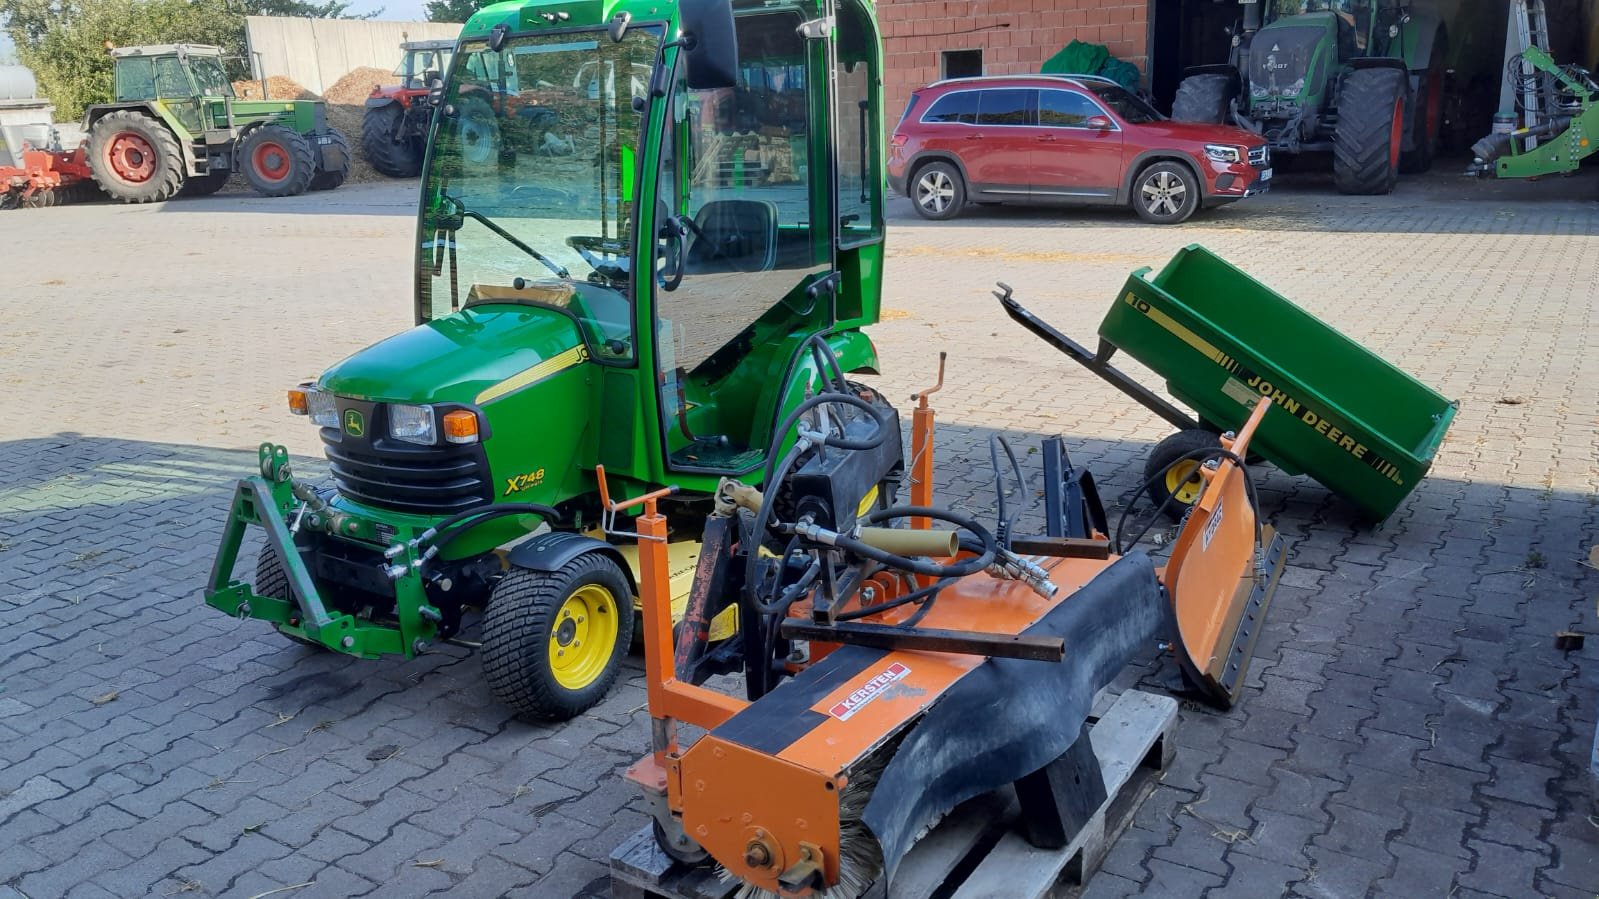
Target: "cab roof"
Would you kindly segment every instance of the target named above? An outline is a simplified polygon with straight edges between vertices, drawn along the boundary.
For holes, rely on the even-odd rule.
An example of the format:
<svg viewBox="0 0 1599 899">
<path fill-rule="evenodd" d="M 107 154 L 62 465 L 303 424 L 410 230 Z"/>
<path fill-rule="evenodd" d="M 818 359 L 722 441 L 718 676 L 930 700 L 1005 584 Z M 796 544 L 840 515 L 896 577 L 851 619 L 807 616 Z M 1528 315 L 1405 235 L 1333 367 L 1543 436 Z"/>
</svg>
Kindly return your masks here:
<svg viewBox="0 0 1599 899">
<path fill-rule="evenodd" d="M 176 55 L 211 56 L 219 57 L 223 55 L 222 49 L 216 46 L 187 43 L 176 43 L 113 48 L 109 51 L 112 58 Z"/>
</svg>

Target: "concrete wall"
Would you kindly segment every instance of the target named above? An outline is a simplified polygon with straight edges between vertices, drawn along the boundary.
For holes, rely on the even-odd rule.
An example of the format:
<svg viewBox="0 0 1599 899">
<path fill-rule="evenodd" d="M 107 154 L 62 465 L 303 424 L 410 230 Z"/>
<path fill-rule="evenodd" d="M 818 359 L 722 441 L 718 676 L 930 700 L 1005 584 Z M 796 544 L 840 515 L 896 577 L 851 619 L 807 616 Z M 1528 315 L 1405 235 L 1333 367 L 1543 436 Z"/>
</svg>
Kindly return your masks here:
<svg viewBox="0 0 1599 899">
<path fill-rule="evenodd" d="M 446 23 L 346 20 L 250 16 L 246 18 L 246 39 L 253 54 L 258 54 L 265 75 L 289 77 L 318 95 L 344 75 L 362 66 L 392 70 L 401 60 L 401 42 L 456 38 L 462 25 Z"/>
<path fill-rule="evenodd" d="M 1105 45 L 1112 55 L 1146 69 L 1148 0 L 882 0 L 877 10 L 885 48 L 885 101 L 889 128 L 894 125 L 912 90 L 940 79 L 940 51 L 982 49 L 984 74 L 993 75 L 1037 72 L 1043 62 L 1075 39 Z"/>
</svg>

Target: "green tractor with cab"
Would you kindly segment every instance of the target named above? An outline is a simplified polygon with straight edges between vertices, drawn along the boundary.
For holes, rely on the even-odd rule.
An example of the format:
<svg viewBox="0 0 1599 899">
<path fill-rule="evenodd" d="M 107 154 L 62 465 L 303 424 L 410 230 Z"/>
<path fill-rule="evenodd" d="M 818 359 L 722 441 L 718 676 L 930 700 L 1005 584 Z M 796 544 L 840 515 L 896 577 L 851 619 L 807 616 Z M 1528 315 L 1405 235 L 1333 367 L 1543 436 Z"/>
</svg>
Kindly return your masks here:
<svg viewBox="0 0 1599 899">
<path fill-rule="evenodd" d="M 613 683 L 634 631 L 637 541 L 617 507 L 656 491 L 674 527 L 668 548 L 676 603 L 681 609 L 697 563 L 703 525 L 723 477 L 758 483 L 797 443 L 779 422 L 830 434 L 866 412 L 804 405 L 818 390 L 848 390 L 899 433 L 891 406 L 847 375 L 877 370 L 877 352 L 861 328 L 877 322 L 884 260 L 882 62 L 872 6 L 864 0 L 609 0 L 582 5 L 538 1 L 490 5 L 465 24 L 430 127 L 416 238 L 415 327 L 361 350 L 289 394 L 290 408 L 318 428 L 332 475 L 329 486 L 295 480 L 284 448 L 263 444 L 258 475 L 240 480 L 204 600 L 226 614 L 271 622 L 287 639 L 360 657 L 413 656 L 479 622 L 481 655 L 489 688 L 520 715 L 560 721 L 597 703 Z M 259 526 L 266 536 L 252 583 L 233 579 L 246 534 Z M 736 605 L 709 624 L 713 643 L 739 634 Z M 897 489 L 897 474 L 872 493 L 886 507 Z"/>
<path fill-rule="evenodd" d="M 1386 194 L 1393 190 L 1400 172 L 1425 172 L 1432 164 L 1441 125 L 1442 93 L 1448 47 L 1447 32 L 1438 14 L 1409 7 L 1403 0 L 1256 0 L 1242 3 L 1242 20 L 1233 27 L 1229 62 L 1187 69 L 1173 102 L 1173 119 L 1236 124 L 1268 138 L 1273 159 L 1282 165 L 1303 152 L 1332 152 L 1335 187 L 1344 194 Z"/>
<path fill-rule="evenodd" d="M 109 51 L 114 60 L 115 102 L 90 106 L 85 115 L 87 159 L 95 181 L 109 196 L 130 203 L 160 202 L 178 195 L 201 196 L 218 192 L 236 171 L 260 194 L 269 197 L 293 196 L 309 190 L 333 190 L 345 181 L 352 159 L 347 138 L 327 124 L 323 102 L 304 100 L 237 100 L 225 71 L 222 49 L 194 43 L 117 48 Z"/>
</svg>

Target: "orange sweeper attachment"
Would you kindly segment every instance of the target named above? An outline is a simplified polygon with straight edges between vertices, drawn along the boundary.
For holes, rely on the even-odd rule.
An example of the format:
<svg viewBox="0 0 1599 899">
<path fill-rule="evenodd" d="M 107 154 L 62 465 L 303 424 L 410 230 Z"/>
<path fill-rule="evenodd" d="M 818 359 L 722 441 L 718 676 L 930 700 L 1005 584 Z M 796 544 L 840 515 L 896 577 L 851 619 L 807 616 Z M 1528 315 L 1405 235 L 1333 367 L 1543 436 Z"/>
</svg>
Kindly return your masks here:
<svg viewBox="0 0 1599 899">
<path fill-rule="evenodd" d="M 757 488 L 729 479 L 719 489 L 683 621 L 673 628 L 664 515 L 655 508 L 663 491 L 620 504 L 605 500 L 609 513 L 642 505 L 637 524 L 652 751 L 627 773 L 648 798 L 661 848 L 683 863 L 714 862 L 745 885 L 740 895 L 852 899 L 893 874 L 910 846 L 945 814 L 966 799 L 1015 783 L 1028 838 L 1053 849 L 1065 845 L 1062 802 L 1050 770 L 1087 745 L 1085 724 L 1094 697 L 1135 656 L 1157 647 L 1171 651 L 1191 690 L 1222 708 L 1235 702 L 1284 559 L 1279 538 L 1258 520 L 1244 463 L 1248 442 L 1271 404 L 1259 403 L 1241 429 L 1198 458 L 1202 490 L 1162 566 L 1143 551 L 1114 552 L 1090 479 L 1046 460 L 1048 524 L 1042 536 L 1011 535 L 1001 488 L 997 528 L 932 503 L 933 414 L 924 392 L 914 398 L 908 505 L 894 504 L 903 469 L 898 416 L 879 395 L 839 378 L 798 408 L 773 434 L 774 457 Z M 740 633 L 708 643 L 708 623 L 730 605 L 738 607 Z M 744 697 L 725 692 L 737 680 L 711 677 L 742 673 Z"/>
</svg>

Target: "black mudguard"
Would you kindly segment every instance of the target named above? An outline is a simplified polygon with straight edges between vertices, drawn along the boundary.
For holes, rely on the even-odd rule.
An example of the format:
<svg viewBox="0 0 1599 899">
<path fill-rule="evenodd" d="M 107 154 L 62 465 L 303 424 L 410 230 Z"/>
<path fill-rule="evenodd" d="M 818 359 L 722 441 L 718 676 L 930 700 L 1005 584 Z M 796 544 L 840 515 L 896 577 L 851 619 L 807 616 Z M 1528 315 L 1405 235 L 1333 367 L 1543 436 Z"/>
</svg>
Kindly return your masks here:
<svg viewBox="0 0 1599 899">
<path fill-rule="evenodd" d="M 882 847 L 885 876 L 891 881 L 897 865 L 918 837 L 959 803 L 1004 786 L 1041 769 L 1067 751 L 1080 734 L 1096 693 L 1112 681 L 1136 654 L 1154 647 L 1159 638 L 1176 632 L 1175 620 L 1147 555 L 1137 552 L 1121 558 L 1026 631 L 1028 636 L 1060 636 L 1066 638 L 1066 658 L 1058 663 L 990 658 L 948 690 L 912 728 L 885 769 L 862 817 Z"/>
</svg>

